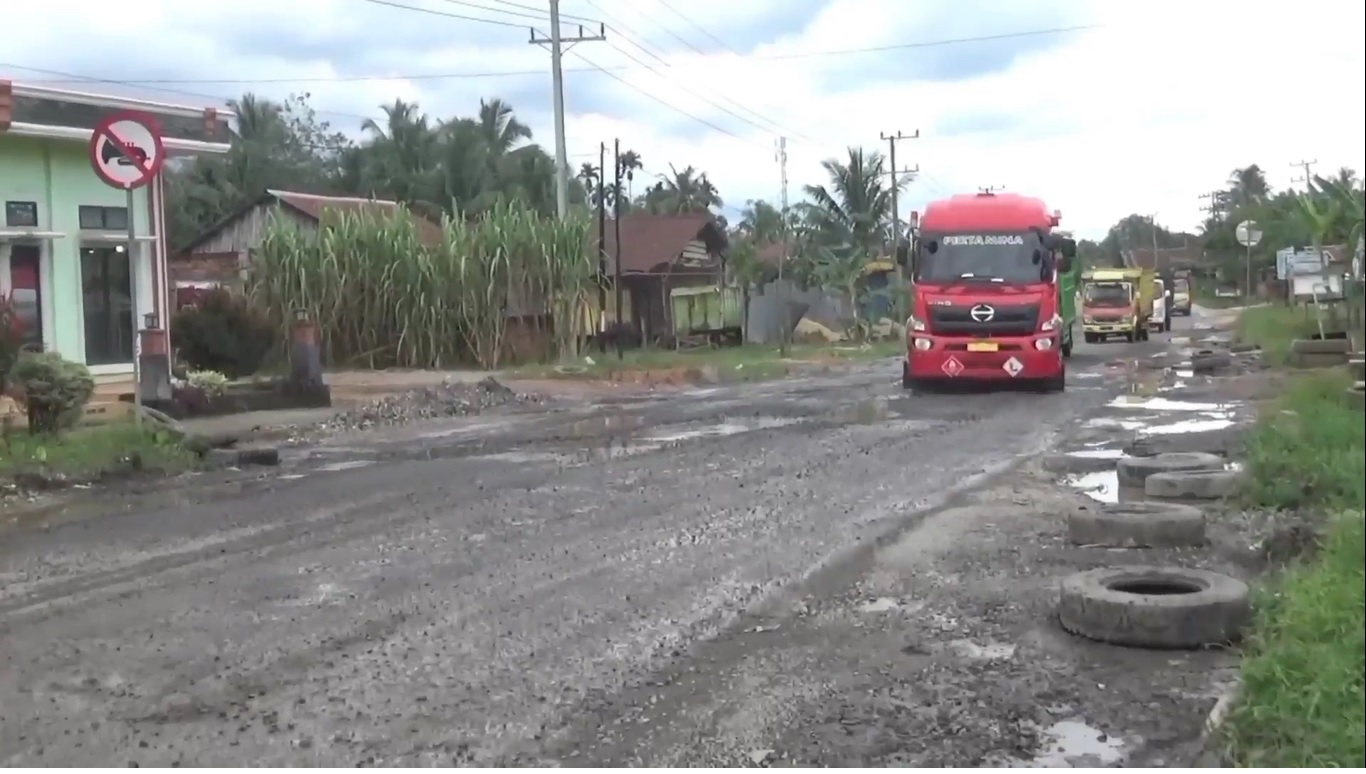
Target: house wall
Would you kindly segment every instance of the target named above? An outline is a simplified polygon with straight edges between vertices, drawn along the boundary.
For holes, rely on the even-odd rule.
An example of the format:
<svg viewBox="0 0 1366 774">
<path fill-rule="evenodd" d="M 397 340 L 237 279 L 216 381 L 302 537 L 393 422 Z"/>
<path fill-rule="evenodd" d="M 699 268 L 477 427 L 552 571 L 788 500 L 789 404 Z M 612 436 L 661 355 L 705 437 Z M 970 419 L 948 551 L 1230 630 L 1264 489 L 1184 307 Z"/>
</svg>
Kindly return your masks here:
<svg viewBox="0 0 1366 774">
<path fill-rule="evenodd" d="M 127 207 L 127 193 L 110 187 L 93 173 L 84 142 L 8 136 L 0 132 L 0 201 L 36 201 L 39 230 L 62 233 L 62 237 L 29 243 L 40 247 L 39 278 L 44 347 L 74 361 L 86 362 L 85 320 L 81 252 L 82 246 L 127 245 L 126 231 L 81 231 L 79 217 L 80 206 Z M 160 309 L 158 288 L 165 286 L 164 251 L 159 238 L 136 242 L 132 252 L 134 327 L 141 327 L 144 314 Z M 151 222 L 162 219 L 150 217 L 153 185 L 133 192 L 133 221 L 137 235 L 152 235 Z M 12 282 L 10 260 L 13 242 L 0 239 L 0 291 L 9 296 Z M 90 367 L 96 376 L 132 374 L 132 362 Z"/>
<path fill-rule="evenodd" d="M 318 223 L 286 207 L 281 207 L 272 202 L 257 205 L 218 229 L 201 244 L 197 245 L 190 251 L 190 255 L 205 254 L 248 252 L 258 245 L 270 221 L 271 213 L 278 213 L 276 217 L 285 217 L 305 229 L 316 230 Z"/>
</svg>

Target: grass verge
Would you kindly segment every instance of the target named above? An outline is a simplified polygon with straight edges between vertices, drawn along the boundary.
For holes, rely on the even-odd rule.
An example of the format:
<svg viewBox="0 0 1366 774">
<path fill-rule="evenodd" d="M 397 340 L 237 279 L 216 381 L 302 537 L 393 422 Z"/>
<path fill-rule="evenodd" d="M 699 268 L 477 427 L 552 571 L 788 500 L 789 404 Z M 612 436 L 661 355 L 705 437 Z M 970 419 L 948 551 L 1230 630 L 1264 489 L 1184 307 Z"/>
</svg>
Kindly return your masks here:
<svg viewBox="0 0 1366 774">
<path fill-rule="evenodd" d="M 1249 498 L 1251 506 L 1330 514 L 1322 549 L 1312 561 L 1297 565 L 1271 580 L 1260 592 L 1257 619 L 1249 637 L 1242 672 L 1242 696 L 1222 729 L 1232 764 L 1253 767 L 1366 767 L 1366 530 L 1362 513 L 1366 506 L 1366 422 L 1343 398 L 1347 375 L 1325 371 L 1299 378 L 1248 437 Z"/>
<path fill-rule="evenodd" d="M 573 364 L 556 366 L 538 365 L 515 369 L 510 374 L 515 377 L 538 378 L 602 379 L 617 373 L 683 369 L 714 369 L 722 381 L 752 381 L 785 376 L 790 366 L 801 363 L 854 361 L 893 356 L 904 351 L 904 341 L 897 340 L 862 344 L 795 344 L 790 347 L 788 356 L 783 359 L 777 346 L 746 345 L 688 350 L 640 349 L 625 351 L 620 359 L 612 349 L 605 353 L 591 352 Z"/>
<path fill-rule="evenodd" d="M 170 433 L 150 425 L 139 427 L 129 421 L 92 427 L 80 427 L 58 437 L 30 434 L 25 431 L 13 432 L 6 441 L 0 441 L 0 478 L 14 479 L 25 476 L 36 476 L 50 480 L 89 481 L 110 474 L 138 471 L 176 473 L 193 468 L 198 457 Z"/>
<path fill-rule="evenodd" d="M 1258 344 L 1262 348 L 1265 361 L 1273 365 L 1281 366 L 1287 363 L 1292 341 L 1317 335 L 1318 329 L 1316 314 L 1310 306 L 1295 307 L 1274 304 L 1247 309 L 1238 316 L 1237 337 L 1241 342 Z M 1325 325 L 1329 328 L 1343 328 L 1342 322 L 1330 322 L 1330 315 L 1325 313 Z M 1359 327 L 1352 333 L 1359 345 L 1363 340 L 1363 334 Z"/>
</svg>

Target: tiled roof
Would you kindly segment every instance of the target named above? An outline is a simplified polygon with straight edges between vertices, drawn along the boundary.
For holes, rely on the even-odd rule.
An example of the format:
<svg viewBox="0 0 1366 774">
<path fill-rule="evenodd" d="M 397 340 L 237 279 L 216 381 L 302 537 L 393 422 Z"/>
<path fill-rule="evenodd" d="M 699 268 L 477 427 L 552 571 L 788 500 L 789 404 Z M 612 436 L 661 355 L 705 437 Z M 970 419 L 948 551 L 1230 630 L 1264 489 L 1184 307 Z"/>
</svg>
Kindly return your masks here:
<svg viewBox="0 0 1366 774">
<path fill-rule="evenodd" d="M 620 219 L 622 273 L 667 273 L 689 242 L 700 239 L 706 243 L 709 251 L 714 254 L 722 253 L 727 245 L 724 232 L 709 214 L 666 215 L 645 213 L 628 213 Z M 605 235 L 608 273 L 612 272 L 616 245 L 614 224 L 608 220 Z"/>
</svg>

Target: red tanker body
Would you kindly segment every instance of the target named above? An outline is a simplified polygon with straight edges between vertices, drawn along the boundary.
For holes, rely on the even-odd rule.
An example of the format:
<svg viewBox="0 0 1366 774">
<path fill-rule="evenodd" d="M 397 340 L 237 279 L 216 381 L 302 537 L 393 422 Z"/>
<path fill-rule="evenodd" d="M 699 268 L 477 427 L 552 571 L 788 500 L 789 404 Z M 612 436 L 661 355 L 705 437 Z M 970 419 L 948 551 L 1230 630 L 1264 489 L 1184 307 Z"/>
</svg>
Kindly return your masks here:
<svg viewBox="0 0 1366 774">
<path fill-rule="evenodd" d="M 923 388 L 966 380 L 1027 381 L 1050 392 L 1065 389 L 1065 358 L 1071 355 L 1076 291 L 1075 241 L 1053 233 L 1061 217 L 1038 199 L 1012 194 L 959 195 L 930 203 L 919 220 L 920 229 L 910 254 L 914 280 L 911 317 L 907 322 L 907 350 L 902 380 L 906 388 Z"/>
</svg>

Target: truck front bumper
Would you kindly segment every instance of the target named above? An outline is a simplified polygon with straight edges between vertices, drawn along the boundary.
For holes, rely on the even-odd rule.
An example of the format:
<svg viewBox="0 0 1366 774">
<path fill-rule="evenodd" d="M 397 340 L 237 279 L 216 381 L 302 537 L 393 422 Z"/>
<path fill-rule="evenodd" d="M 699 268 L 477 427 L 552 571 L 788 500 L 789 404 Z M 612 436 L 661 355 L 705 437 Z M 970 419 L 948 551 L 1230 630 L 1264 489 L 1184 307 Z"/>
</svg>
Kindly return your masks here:
<svg viewBox="0 0 1366 774">
<path fill-rule="evenodd" d="M 1083 323 L 1083 330 L 1084 334 L 1093 335 L 1119 335 L 1131 333 L 1135 330 L 1135 324 L 1131 322 L 1107 322 L 1103 323 Z"/>
<path fill-rule="evenodd" d="M 967 339 L 959 337 L 943 337 L 917 332 L 909 335 L 905 369 L 906 378 L 913 381 L 949 379 L 960 380 L 1038 380 L 1056 378 L 1064 372 L 1060 334 L 982 339 Z"/>
</svg>

